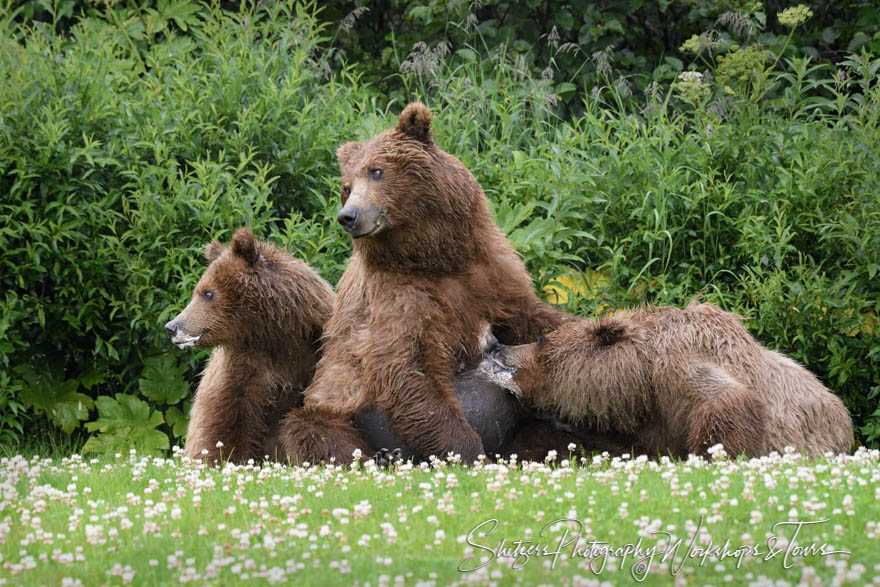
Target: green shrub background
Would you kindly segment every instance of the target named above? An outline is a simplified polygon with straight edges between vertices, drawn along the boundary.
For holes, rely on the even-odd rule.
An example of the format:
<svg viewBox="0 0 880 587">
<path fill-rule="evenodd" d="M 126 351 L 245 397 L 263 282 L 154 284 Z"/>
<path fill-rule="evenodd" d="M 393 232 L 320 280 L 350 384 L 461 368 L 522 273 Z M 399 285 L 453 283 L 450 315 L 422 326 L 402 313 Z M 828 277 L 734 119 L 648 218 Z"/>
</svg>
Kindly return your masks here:
<svg viewBox="0 0 880 587">
<path fill-rule="evenodd" d="M 35 440 L 91 451 L 161 451 L 182 440 L 191 396 L 207 353 L 186 354 L 169 345 L 161 326 L 184 306 L 203 269 L 203 245 L 244 225 L 295 253 L 335 284 L 351 248 L 335 219 L 338 173 L 333 150 L 344 141 L 365 139 L 392 125 L 404 102 L 421 98 L 435 110 L 435 139 L 472 170 L 489 197 L 496 220 L 520 251 L 545 297 L 585 316 L 639 303 L 684 305 L 697 295 L 748 317 L 747 327 L 762 342 L 803 362 L 848 403 L 862 443 L 877 445 L 880 434 L 880 322 L 880 97 L 877 19 L 862 3 L 845 3 L 788 29 L 761 3 L 637 2 L 630 19 L 589 2 L 551 5 L 553 19 L 538 19 L 545 2 L 512 14 L 503 3 L 375 3 L 358 12 L 343 2 L 329 3 L 325 10 L 284 2 L 205 4 L 176 0 L 137 7 L 91 2 L 28 2 L 3 10 L 0 45 L 0 442 L 9 447 Z M 610 32 L 582 35 L 583 22 L 569 23 L 565 14 L 601 20 Z M 521 23 L 557 28 L 556 39 Z M 661 26 L 662 38 L 645 33 Z"/>
</svg>

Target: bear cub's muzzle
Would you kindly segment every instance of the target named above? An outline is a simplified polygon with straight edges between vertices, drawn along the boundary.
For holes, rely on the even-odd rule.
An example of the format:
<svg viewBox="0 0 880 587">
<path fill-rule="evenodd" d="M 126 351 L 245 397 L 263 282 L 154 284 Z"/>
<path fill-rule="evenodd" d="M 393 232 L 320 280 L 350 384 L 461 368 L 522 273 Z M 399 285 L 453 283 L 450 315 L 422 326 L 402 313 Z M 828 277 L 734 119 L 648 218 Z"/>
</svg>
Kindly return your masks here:
<svg viewBox="0 0 880 587">
<path fill-rule="evenodd" d="M 508 357 L 508 351 L 515 348 L 500 343 L 495 336 L 489 333 L 482 348 L 483 358 L 477 370 L 482 375 L 492 382 L 518 395 L 520 391 L 519 387 L 514 380 L 514 376 L 519 369 L 515 362 L 515 357 Z"/>
<path fill-rule="evenodd" d="M 180 316 L 179 316 L 165 324 L 165 330 L 171 338 L 172 342 L 181 349 L 192 347 L 196 345 L 204 334 L 204 330 L 194 336 L 183 331 L 178 322 Z"/>
</svg>

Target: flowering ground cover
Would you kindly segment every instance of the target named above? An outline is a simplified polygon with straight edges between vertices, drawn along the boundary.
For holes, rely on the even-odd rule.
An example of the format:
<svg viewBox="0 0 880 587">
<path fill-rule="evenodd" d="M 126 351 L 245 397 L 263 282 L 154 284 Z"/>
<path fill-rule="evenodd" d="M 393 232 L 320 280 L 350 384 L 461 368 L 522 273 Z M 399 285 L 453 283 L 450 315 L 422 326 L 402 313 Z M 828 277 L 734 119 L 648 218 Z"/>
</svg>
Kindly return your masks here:
<svg viewBox="0 0 880 587">
<path fill-rule="evenodd" d="M 462 468 L 454 459 L 382 469 L 372 465 L 291 467 L 273 463 L 215 467 L 191 461 L 176 451 L 174 458 L 153 458 L 130 454 L 91 460 L 76 455 L 59 460 L 13 456 L 0 460 L 0 583 L 33 585 L 166 584 L 181 582 L 226 585 L 242 582 L 337 585 L 559 584 L 582 585 L 619 584 L 643 580 L 645 584 L 880 584 L 880 451 L 860 449 L 853 455 L 810 460 L 793 453 L 749 460 L 732 460 L 716 449 L 711 460 L 659 461 L 628 457 L 552 455 L 543 463 L 497 462 Z"/>
</svg>

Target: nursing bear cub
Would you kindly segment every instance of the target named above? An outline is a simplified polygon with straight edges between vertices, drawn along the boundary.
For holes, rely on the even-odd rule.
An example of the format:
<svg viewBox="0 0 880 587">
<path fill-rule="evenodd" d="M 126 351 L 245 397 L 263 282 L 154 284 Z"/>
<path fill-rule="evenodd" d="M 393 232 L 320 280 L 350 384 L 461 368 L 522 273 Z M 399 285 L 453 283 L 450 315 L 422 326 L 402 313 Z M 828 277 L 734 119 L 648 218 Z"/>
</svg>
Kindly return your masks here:
<svg viewBox="0 0 880 587">
<path fill-rule="evenodd" d="M 614 428 L 634 435 L 636 451 L 681 457 L 701 453 L 720 442 L 728 454 L 756 456 L 791 446 L 808 455 L 849 451 L 854 440 L 850 416 L 840 399 L 823 386 L 810 372 L 786 356 L 763 347 L 743 328 L 738 317 L 707 303 L 690 305 L 684 310 L 668 307 L 622 311 L 602 320 L 581 320 L 568 322 L 533 345 L 487 347 L 480 371 L 530 404 L 565 421 Z"/>
</svg>

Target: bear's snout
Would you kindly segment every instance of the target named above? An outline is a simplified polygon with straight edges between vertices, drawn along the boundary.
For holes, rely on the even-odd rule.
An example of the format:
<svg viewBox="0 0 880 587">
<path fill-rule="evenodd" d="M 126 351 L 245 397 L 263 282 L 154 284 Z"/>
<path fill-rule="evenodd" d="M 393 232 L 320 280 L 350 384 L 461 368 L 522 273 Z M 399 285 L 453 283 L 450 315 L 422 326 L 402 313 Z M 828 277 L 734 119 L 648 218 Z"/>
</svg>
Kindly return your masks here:
<svg viewBox="0 0 880 587">
<path fill-rule="evenodd" d="M 347 232 L 352 233 L 357 226 L 357 222 L 360 215 L 359 210 L 355 207 L 345 206 L 339 213 L 337 219 L 339 223 L 343 226 Z"/>
<path fill-rule="evenodd" d="M 340 211 L 337 217 L 338 221 L 349 234 L 354 238 L 358 238 L 372 236 L 380 232 L 385 226 L 387 218 L 387 212 L 385 208 L 372 204 L 358 205 L 349 201 Z"/>
<path fill-rule="evenodd" d="M 198 334 L 192 335 L 187 332 L 187 326 L 181 327 L 179 321 L 182 317 L 179 315 L 165 325 L 165 331 L 171 338 L 171 342 L 182 349 L 195 346 L 206 333 L 208 329 L 202 329 Z"/>
</svg>

